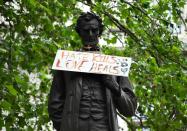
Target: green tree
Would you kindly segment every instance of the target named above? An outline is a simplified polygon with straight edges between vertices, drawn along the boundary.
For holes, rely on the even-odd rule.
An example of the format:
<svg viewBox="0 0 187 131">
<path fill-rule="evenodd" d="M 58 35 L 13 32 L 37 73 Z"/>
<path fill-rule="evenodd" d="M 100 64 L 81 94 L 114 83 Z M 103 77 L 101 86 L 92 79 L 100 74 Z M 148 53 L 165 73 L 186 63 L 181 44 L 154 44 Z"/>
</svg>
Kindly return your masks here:
<svg viewBox="0 0 187 131">
<path fill-rule="evenodd" d="M 109 54 L 132 57 L 134 61 L 131 69 L 130 78 L 133 83 L 138 100 L 139 106 L 137 111 L 142 115 L 147 117 L 146 122 L 140 122 L 140 125 L 136 125 L 131 118 L 124 118 L 128 124 L 130 130 L 135 130 L 144 127 L 148 127 L 153 130 L 165 131 L 178 130 L 184 130 L 187 122 L 187 94 L 187 76 L 185 72 L 187 69 L 187 61 L 182 54 L 182 43 L 177 36 L 172 34 L 170 25 L 175 24 L 185 24 L 181 16 L 181 10 L 185 4 L 185 0 L 158 0 L 154 1 L 150 0 L 139 0 L 132 2 L 125 0 L 117 0 L 113 1 L 105 0 L 89 0 L 85 1 L 81 0 L 28 0 L 0 0 L 0 96 L 0 127 L 4 127 L 8 130 L 12 130 L 16 129 L 23 130 L 50 130 L 50 125 L 47 110 L 47 95 L 49 91 L 52 79 L 51 74 L 51 68 L 55 54 L 58 49 L 74 50 L 80 48 L 81 42 L 78 36 L 75 32 L 74 27 L 77 19 L 81 12 L 80 4 L 90 7 L 90 10 L 98 14 L 102 17 L 106 27 L 103 37 L 109 44 L 115 44 L 116 40 L 120 40 L 125 46 L 120 50 L 107 46 L 103 47 L 103 52 Z M 116 32 L 110 32 L 114 28 L 118 28 L 124 36 L 123 41 Z M 32 75 L 36 78 L 31 79 Z M 137 116 L 141 121 L 141 117 Z"/>
</svg>

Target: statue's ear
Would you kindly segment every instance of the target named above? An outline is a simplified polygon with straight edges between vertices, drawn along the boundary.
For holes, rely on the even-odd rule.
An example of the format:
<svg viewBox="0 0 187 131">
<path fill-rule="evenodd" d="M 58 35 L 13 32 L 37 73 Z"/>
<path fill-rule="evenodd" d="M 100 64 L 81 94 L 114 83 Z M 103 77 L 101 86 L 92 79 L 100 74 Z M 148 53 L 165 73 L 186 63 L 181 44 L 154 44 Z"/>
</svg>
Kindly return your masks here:
<svg viewBox="0 0 187 131">
<path fill-rule="evenodd" d="M 101 36 L 104 30 L 104 25 L 102 23 L 99 28 L 100 28 L 99 31 L 99 38 Z"/>
</svg>

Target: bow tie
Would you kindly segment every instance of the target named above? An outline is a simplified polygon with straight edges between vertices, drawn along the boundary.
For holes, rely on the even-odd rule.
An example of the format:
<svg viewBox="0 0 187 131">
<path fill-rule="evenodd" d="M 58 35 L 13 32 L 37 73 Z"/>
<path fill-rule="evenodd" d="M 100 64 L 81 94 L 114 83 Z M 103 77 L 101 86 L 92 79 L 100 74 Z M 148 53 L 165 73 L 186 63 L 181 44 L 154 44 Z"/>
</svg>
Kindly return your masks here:
<svg viewBox="0 0 187 131">
<path fill-rule="evenodd" d="M 85 46 L 81 49 L 84 51 L 100 51 L 100 48 L 97 46 Z"/>
</svg>

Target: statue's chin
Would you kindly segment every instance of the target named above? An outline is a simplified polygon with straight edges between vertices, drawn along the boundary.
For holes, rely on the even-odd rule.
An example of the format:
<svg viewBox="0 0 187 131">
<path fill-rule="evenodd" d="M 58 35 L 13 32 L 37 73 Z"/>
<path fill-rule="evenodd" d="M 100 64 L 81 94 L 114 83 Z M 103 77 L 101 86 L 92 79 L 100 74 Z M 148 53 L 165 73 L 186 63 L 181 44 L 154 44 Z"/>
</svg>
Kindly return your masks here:
<svg viewBox="0 0 187 131">
<path fill-rule="evenodd" d="M 88 42 L 84 42 L 84 46 L 94 46 L 98 44 L 98 41 L 86 41 Z"/>
</svg>

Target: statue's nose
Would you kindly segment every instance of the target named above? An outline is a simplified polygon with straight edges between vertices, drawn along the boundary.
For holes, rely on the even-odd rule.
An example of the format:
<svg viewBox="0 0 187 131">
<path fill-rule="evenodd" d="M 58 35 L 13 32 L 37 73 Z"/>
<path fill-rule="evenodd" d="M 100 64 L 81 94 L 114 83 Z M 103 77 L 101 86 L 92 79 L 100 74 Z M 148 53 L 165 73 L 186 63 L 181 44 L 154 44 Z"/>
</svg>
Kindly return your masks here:
<svg viewBox="0 0 187 131">
<path fill-rule="evenodd" d="M 92 30 L 89 30 L 89 35 L 92 36 L 93 34 Z"/>
</svg>

